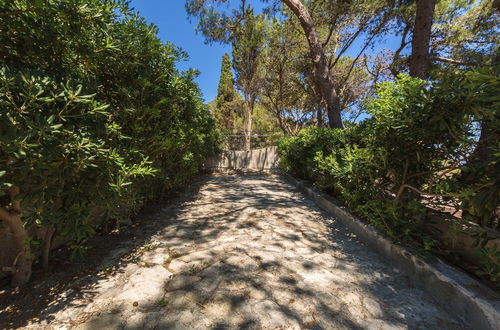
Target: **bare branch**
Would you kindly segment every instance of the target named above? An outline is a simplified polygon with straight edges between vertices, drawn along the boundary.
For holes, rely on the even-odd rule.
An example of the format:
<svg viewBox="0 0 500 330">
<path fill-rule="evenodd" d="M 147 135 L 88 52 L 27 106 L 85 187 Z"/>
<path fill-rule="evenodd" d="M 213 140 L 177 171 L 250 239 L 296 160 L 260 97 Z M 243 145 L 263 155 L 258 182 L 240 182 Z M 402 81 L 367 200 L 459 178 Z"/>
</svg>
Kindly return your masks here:
<svg viewBox="0 0 500 330">
<path fill-rule="evenodd" d="M 453 59 L 449 58 L 442 57 L 436 56 L 438 57 L 431 57 L 430 60 L 433 61 L 442 62 L 457 65 L 472 66 L 477 64 L 478 63 L 471 62 L 467 62 Z"/>
<path fill-rule="evenodd" d="M 396 76 L 399 72 L 396 71 L 394 67 L 394 63 L 400 58 L 400 54 L 405 47 L 411 42 L 407 41 L 406 38 L 411 29 L 411 25 L 407 23 L 403 31 L 401 41 L 400 47 L 396 50 L 393 56 L 393 62 L 391 66 L 390 65 L 390 70 L 393 75 Z"/>
<path fill-rule="evenodd" d="M 326 40 L 322 44 L 323 48 L 324 47 L 329 43 L 331 38 L 333 34 L 334 29 L 334 25 L 332 24 L 331 24 L 329 29 L 329 33 Z"/>
<path fill-rule="evenodd" d="M 407 188 L 416 192 L 420 195 L 422 196 L 429 197 L 457 197 L 457 195 L 453 194 L 435 194 L 431 193 L 423 192 L 416 188 L 410 185 L 406 184 L 405 184 L 401 186 L 402 189 Z"/>
<path fill-rule="evenodd" d="M 370 19 L 365 19 L 365 20 L 361 25 L 354 35 L 353 34 L 347 43 L 346 43 L 337 56 L 334 61 L 330 66 L 330 69 L 334 67 L 337 63 L 338 61 L 344 53 L 351 45 L 363 30 L 365 29 L 366 25 L 366 24 L 369 20 Z"/>
</svg>

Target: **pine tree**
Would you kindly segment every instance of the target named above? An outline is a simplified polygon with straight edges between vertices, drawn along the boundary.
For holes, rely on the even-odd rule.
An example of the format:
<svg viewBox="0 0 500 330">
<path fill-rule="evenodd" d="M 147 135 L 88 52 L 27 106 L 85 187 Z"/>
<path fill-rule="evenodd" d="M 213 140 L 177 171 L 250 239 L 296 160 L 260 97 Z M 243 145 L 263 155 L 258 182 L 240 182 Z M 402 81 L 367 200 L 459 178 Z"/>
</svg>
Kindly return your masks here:
<svg viewBox="0 0 500 330">
<path fill-rule="evenodd" d="M 234 81 L 231 69 L 231 60 L 228 53 L 224 53 L 222 60 L 221 73 L 218 87 L 218 91 L 215 104 L 215 115 L 219 129 L 228 130 L 233 128 L 237 113 L 236 112 L 239 99 L 238 96 L 239 96 L 234 87 Z"/>
<path fill-rule="evenodd" d="M 236 74 L 236 85 L 238 90 L 242 92 L 244 101 L 243 114 L 245 141 L 245 150 L 251 150 L 251 144 L 253 113 L 255 105 L 261 85 L 261 75 L 262 77 L 261 66 L 262 62 L 261 57 L 266 37 L 267 22 L 263 15 L 254 15 L 253 9 L 248 6 L 245 10 L 244 20 L 232 37 L 233 68 Z"/>
</svg>

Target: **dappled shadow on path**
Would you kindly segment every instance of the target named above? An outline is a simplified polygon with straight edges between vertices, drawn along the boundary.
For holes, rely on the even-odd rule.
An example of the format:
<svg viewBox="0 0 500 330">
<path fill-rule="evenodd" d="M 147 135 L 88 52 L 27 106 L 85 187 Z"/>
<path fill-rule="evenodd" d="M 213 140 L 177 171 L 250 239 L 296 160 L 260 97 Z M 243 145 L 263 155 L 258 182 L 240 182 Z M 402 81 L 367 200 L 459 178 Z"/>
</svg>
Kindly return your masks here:
<svg viewBox="0 0 500 330">
<path fill-rule="evenodd" d="M 121 228 L 110 233 L 101 234 L 89 241 L 87 250 L 73 258 L 70 251 L 64 247 L 52 252 L 48 271 L 41 270 L 40 265 L 35 263 L 32 279 L 28 284 L 19 289 L 10 288 L 7 281 L 0 284 L 0 329 L 14 329 L 21 328 L 31 323 L 38 329 L 40 322 L 44 324 L 53 320 L 56 313 L 69 307 L 84 307 L 92 300 L 92 296 L 98 293 L 99 283 L 108 281 L 109 277 L 122 274 L 128 265 L 140 263 L 140 257 L 148 247 L 151 237 L 163 228 L 163 224 L 157 221 L 158 205 L 151 205 L 132 219 L 132 224 Z M 167 200 L 167 204 L 177 204 L 193 198 L 203 183 L 202 179 L 192 186 L 181 196 Z"/>
<path fill-rule="evenodd" d="M 384 262 L 341 225 L 320 211 L 309 201 L 305 199 L 277 175 L 231 175 L 217 174 L 205 178 L 197 184 L 201 189 L 192 191 L 186 197 L 150 216 L 150 226 L 140 232 L 140 244 L 129 246 L 125 242 L 112 253 L 122 256 L 117 258 L 108 257 L 109 277 L 97 276 L 75 282 L 77 289 L 64 297 L 56 298 L 54 305 L 44 310 L 42 318 L 56 317 L 54 324 L 80 325 L 84 328 L 160 328 L 228 329 L 279 328 L 287 329 L 378 328 L 462 328 L 461 323 L 441 310 L 421 291 L 410 286 L 406 277 Z M 127 248 L 136 249 L 136 253 L 116 252 Z M 42 325 L 47 321 L 39 320 L 31 324 Z M 80 302 L 82 306 L 68 306 Z"/>
</svg>

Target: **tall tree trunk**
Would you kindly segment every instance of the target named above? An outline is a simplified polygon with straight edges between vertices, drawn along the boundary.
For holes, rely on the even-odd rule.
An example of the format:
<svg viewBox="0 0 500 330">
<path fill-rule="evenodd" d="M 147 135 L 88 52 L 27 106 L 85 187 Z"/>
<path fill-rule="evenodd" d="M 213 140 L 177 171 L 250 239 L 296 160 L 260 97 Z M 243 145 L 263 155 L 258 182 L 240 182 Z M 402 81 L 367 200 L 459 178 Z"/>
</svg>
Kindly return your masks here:
<svg viewBox="0 0 500 330">
<path fill-rule="evenodd" d="M 277 108 L 275 108 L 274 111 L 278 124 L 278 125 L 281 130 L 285 135 L 289 133 L 284 124 L 282 115 L 281 114 L 281 110 Z"/>
<path fill-rule="evenodd" d="M 317 126 L 319 127 L 323 126 L 323 112 L 321 108 L 319 109 L 317 109 L 316 116 L 317 122 Z"/>
<path fill-rule="evenodd" d="M 340 112 L 340 100 L 335 90 L 333 80 L 324 51 L 315 28 L 309 12 L 300 0 L 281 0 L 295 15 L 298 19 L 305 34 L 308 42 L 311 57 L 314 67 L 314 73 L 320 92 L 326 103 L 327 107 L 327 112 L 329 120 L 329 126 L 333 128 L 343 128 Z"/>
<path fill-rule="evenodd" d="M 251 101 L 249 102 L 245 102 L 247 103 L 246 108 L 247 108 L 245 112 L 246 114 L 244 119 L 245 119 L 244 125 L 245 145 L 245 150 L 250 152 L 251 148 L 252 124 L 254 103 L 254 101 Z"/>
<path fill-rule="evenodd" d="M 250 151 L 251 149 L 251 140 L 252 128 L 251 130 L 252 122 L 252 118 L 251 116 L 247 118 L 245 125 L 245 149 L 246 151 Z"/>
<path fill-rule="evenodd" d="M 416 0 L 416 12 L 412 40 L 412 50 L 410 60 L 410 76 L 425 79 L 427 78 L 429 65 L 429 52 L 431 35 L 431 31 L 436 0 Z"/>
<path fill-rule="evenodd" d="M 14 287 L 22 286 L 28 282 L 31 276 L 32 271 L 31 270 L 32 263 L 34 259 L 30 248 L 28 244 L 29 236 L 23 224 L 21 217 L 22 211 L 20 205 L 20 201 L 16 199 L 20 190 L 17 186 L 12 186 L 9 190 L 9 194 L 12 207 L 12 210 L 7 210 L 6 208 L 0 207 L 0 220 L 2 220 L 12 232 L 17 253 L 14 264 L 11 270 L 12 272 L 11 285 Z"/>
</svg>

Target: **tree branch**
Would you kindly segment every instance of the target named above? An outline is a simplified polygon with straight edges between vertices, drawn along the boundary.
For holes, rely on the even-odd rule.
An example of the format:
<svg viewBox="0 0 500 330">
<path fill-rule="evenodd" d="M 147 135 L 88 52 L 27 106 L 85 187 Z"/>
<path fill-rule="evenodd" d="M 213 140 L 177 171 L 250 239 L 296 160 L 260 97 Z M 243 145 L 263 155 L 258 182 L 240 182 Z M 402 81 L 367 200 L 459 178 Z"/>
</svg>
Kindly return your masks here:
<svg viewBox="0 0 500 330">
<path fill-rule="evenodd" d="M 457 197 L 456 195 L 450 194 L 439 194 L 429 193 L 423 192 L 416 188 L 410 185 L 406 184 L 405 184 L 401 186 L 402 189 L 407 188 L 416 192 L 420 195 L 422 196 L 433 197 Z"/>
<path fill-rule="evenodd" d="M 331 38 L 333 34 L 334 29 L 334 25 L 332 25 L 334 24 L 330 25 L 329 33 L 326 40 L 322 44 L 323 48 L 324 47 L 329 43 Z"/>
<path fill-rule="evenodd" d="M 356 63 L 365 50 L 371 43 L 373 39 L 377 36 L 380 31 L 385 25 L 387 21 L 388 16 L 384 15 L 379 24 L 373 31 L 372 29 L 371 35 L 365 43 L 363 47 L 353 61 L 346 76 L 343 80 L 340 86 L 346 83 Z"/>
<path fill-rule="evenodd" d="M 393 60 L 392 64 L 390 68 L 391 73 L 396 77 L 399 72 L 397 72 L 394 68 L 394 62 L 396 62 L 396 60 L 400 58 L 400 54 L 403 49 L 409 44 L 409 41 L 405 41 L 408 34 L 411 29 L 411 25 L 410 24 L 406 24 L 405 28 L 402 35 L 400 47 L 396 50 L 393 56 Z"/>
<path fill-rule="evenodd" d="M 437 56 L 435 57 L 431 57 L 430 60 L 433 61 L 442 62 L 457 65 L 461 65 L 470 66 L 475 65 L 478 63 L 471 62 L 467 62 L 453 59 L 449 58 L 441 57 Z"/>
<path fill-rule="evenodd" d="M 351 45 L 361 32 L 364 30 L 369 19 L 366 19 L 361 25 L 361 26 L 356 32 L 349 40 L 344 46 L 341 50 L 338 55 L 335 59 L 333 63 L 331 64 L 330 69 L 334 67 L 337 63 L 338 61 L 344 53 Z"/>
</svg>

